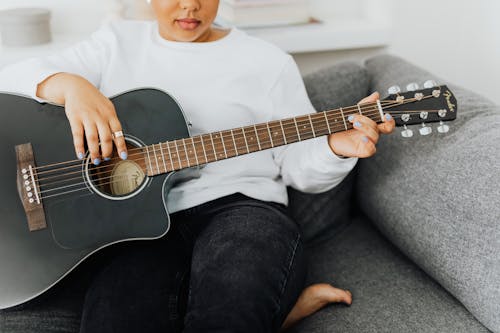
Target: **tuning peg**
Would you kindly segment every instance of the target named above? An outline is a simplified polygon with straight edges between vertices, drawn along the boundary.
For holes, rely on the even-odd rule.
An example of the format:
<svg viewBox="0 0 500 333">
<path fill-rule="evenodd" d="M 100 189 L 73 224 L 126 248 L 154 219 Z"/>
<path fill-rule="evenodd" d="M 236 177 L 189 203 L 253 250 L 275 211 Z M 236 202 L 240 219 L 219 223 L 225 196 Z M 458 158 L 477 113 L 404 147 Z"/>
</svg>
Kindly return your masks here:
<svg viewBox="0 0 500 333">
<path fill-rule="evenodd" d="M 404 129 L 401 133 L 402 137 L 407 138 L 413 137 L 413 132 L 412 130 L 407 128 L 407 125 L 404 125 Z"/>
<path fill-rule="evenodd" d="M 414 83 L 409 83 L 406 88 L 408 92 L 409 91 L 415 91 L 419 89 L 419 85 L 417 83 L 413 82 Z"/>
<path fill-rule="evenodd" d="M 389 95 L 393 95 L 397 94 L 401 92 L 401 88 L 399 86 L 395 85 L 393 86 L 391 86 L 388 90 Z"/>
<path fill-rule="evenodd" d="M 424 84 L 424 88 L 428 89 L 431 88 L 432 88 L 437 86 L 437 82 L 433 80 L 427 80 Z"/>
<path fill-rule="evenodd" d="M 425 125 L 425 123 L 422 123 L 422 126 L 419 130 L 420 135 L 425 136 L 426 136 L 432 133 L 432 128 L 428 126 Z"/>
<path fill-rule="evenodd" d="M 447 110 L 445 109 L 441 109 L 438 111 L 438 115 L 440 118 L 444 118 L 446 115 L 447 114 Z"/>
<path fill-rule="evenodd" d="M 440 126 L 438 126 L 438 129 L 437 127 L 439 133 L 448 133 L 450 128 L 448 127 L 450 126 L 446 125 L 443 121 L 440 121 Z"/>
</svg>

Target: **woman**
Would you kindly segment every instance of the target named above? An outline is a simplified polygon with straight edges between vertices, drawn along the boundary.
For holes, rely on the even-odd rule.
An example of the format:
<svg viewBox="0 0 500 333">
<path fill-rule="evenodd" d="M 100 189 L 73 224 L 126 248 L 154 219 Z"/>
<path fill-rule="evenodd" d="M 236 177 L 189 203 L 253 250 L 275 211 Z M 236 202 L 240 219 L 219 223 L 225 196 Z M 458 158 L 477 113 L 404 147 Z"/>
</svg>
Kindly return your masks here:
<svg viewBox="0 0 500 333">
<path fill-rule="evenodd" d="M 380 133 L 391 133 L 395 122 L 388 114 L 385 122 L 379 125 L 363 115 L 353 115 L 347 119 L 355 124 L 352 130 L 209 164 L 202 168 L 200 177 L 180 184 L 168 195 L 168 209 L 171 214 L 172 229 L 163 239 L 146 243 L 136 242 L 120 246 L 103 266 L 87 291 L 82 317 L 81 332 L 177 332 L 271 332 L 287 327 L 331 302 L 351 303 L 351 293 L 325 284 L 303 288 L 306 269 L 299 229 L 287 214 L 286 185 L 308 192 L 323 192 L 337 185 L 355 165 L 358 157 L 368 157 L 374 154 Z M 73 135 L 76 157 L 84 159 L 86 141 L 92 162 L 97 165 L 110 159 L 114 145 L 122 159 L 128 158 L 120 122 L 108 97 L 138 87 L 152 86 L 169 92 L 179 101 L 192 125 L 191 134 L 205 133 L 314 112 L 293 58 L 272 46 L 235 29 L 225 30 L 212 27 L 219 0 L 151 0 L 158 22 L 119 22 L 102 28 L 89 41 L 83 42 L 59 55 L 31 61 L 5 69 L 3 75 L 15 74 L 23 79 L 8 84 L 7 89 L 27 94 L 38 100 L 64 104 Z M 380 97 L 375 93 L 361 102 L 374 102 Z"/>
</svg>

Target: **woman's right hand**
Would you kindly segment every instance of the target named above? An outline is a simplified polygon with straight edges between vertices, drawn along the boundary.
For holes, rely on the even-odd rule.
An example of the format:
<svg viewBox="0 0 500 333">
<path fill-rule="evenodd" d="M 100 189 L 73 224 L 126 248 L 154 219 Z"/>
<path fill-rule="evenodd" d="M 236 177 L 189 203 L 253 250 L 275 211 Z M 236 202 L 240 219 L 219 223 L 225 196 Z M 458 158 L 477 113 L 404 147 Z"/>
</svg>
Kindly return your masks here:
<svg viewBox="0 0 500 333">
<path fill-rule="evenodd" d="M 127 159 L 127 149 L 123 135 L 114 137 L 113 133 L 122 131 L 121 125 L 117 117 L 113 103 L 106 97 L 93 85 L 85 79 L 79 76 L 67 73 L 58 73 L 48 78 L 38 85 L 37 96 L 55 103 L 64 104 L 67 117 L 70 123 L 76 156 L 80 159 L 84 159 L 85 153 L 84 140 L 86 140 L 91 159 L 95 165 L 100 164 L 102 160 L 108 160 L 112 157 L 113 145 L 113 141 L 119 155 L 122 159 Z"/>
</svg>

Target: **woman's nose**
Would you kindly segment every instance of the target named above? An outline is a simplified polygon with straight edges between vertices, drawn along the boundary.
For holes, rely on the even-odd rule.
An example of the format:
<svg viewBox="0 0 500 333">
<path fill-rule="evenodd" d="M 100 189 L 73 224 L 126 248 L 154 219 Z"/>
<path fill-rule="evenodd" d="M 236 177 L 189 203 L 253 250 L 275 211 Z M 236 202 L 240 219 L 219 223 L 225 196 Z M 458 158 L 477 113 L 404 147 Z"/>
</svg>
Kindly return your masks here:
<svg viewBox="0 0 500 333">
<path fill-rule="evenodd" d="M 199 10 L 200 6 L 200 1 L 198 0 L 180 0 L 179 3 L 179 4 L 182 9 L 191 10 Z"/>
</svg>

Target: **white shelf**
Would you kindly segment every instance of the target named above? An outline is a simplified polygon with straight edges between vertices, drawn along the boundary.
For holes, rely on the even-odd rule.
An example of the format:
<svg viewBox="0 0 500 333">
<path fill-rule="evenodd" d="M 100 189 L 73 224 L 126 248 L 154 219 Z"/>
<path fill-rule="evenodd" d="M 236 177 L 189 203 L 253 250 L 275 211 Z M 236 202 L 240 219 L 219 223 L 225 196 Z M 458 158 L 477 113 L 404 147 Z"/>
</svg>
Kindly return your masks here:
<svg viewBox="0 0 500 333">
<path fill-rule="evenodd" d="M 250 34 L 268 41 L 276 45 L 285 51 L 291 53 L 301 53 L 340 50 L 387 46 L 390 41 L 390 25 L 383 24 L 360 19 L 353 19 L 348 21 L 322 22 L 303 25 L 263 28 L 249 28 L 244 30 Z"/>
<path fill-rule="evenodd" d="M 90 34 L 78 33 L 80 34 L 54 34 L 52 42 L 44 44 L 32 46 L 16 47 L 4 46 L 0 44 L 0 68 L 1 68 L 8 64 L 34 57 L 44 56 L 52 54 L 64 49 L 90 36 Z"/>
</svg>

